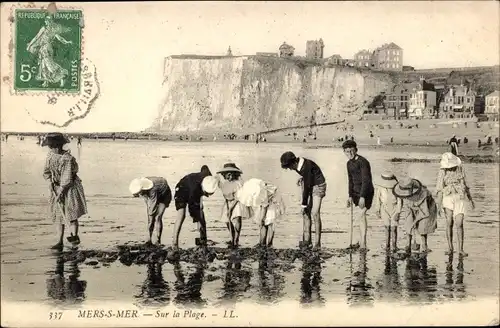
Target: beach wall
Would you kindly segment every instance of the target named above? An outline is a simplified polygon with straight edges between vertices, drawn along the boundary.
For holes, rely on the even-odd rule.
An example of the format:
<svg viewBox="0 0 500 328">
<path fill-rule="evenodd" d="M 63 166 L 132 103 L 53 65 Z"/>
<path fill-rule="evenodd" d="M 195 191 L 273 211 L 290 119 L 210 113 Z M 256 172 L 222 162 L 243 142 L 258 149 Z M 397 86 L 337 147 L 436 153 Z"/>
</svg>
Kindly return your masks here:
<svg viewBox="0 0 500 328">
<path fill-rule="evenodd" d="M 359 117 L 374 97 L 383 91 L 387 91 L 393 84 L 393 78 L 387 73 L 364 71 L 349 67 L 326 67 L 298 59 L 288 59 L 256 56 L 240 57 L 207 57 L 172 56 L 165 59 L 163 89 L 164 96 L 159 105 L 158 116 L 150 130 L 171 132 L 211 130 L 224 131 L 237 130 L 258 131 L 311 123 L 324 123 L 352 116 Z"/>
</svg>

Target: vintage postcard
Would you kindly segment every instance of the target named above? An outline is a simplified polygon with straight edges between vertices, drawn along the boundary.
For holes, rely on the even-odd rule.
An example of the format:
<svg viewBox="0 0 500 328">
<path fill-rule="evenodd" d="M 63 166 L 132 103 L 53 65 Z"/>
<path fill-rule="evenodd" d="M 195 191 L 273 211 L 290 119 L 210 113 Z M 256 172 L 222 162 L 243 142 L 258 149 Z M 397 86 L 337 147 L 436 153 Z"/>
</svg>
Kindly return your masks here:
<svg viewBox="0 0 500 328">
<path fill-rule="evenodd" d="M 226 1 L 178 2 L 1 3 L 0 194 L 1 325 L 6 327 L 313 326 L 499 325 L 499 228 L 499 119 L 500 93 L 499 3 L 494 1 L 275 1 Z"/>
</svg>

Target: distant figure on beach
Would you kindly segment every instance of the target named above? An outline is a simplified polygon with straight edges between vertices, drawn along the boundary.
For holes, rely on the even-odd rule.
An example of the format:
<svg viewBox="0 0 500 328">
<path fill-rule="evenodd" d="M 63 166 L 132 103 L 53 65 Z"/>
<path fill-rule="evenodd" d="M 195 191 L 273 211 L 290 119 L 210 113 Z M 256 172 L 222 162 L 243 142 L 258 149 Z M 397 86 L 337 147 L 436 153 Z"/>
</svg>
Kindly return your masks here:
<svg viewBox="0 0 500 328">
<path fill-rule="evenodd" d="M 83 137 L 79 136 L 77 138 L 77 147 L 81 147 L 82 145 L 82 138 Z"/>
<path fill-rule="evenodd" d="M 277 187 L 260 179 L 253 178 L 246 181 L 236 192 L 236 198 L 242 205 L 246 207 L 246 211 L 251 219 L 259 225 L 260 235 L 259 242 L 256 246 L 260 248 L 267 247 L 272 247 L 275 230 L 274 225 L 275 221 L 285 213 L 285 207 L 282 198 L 278 191 Z"/>
<path fill-rule="evenodd" d="M 405 230 L 408 237 L 408 243 L 405 250 L 406 254 L 410 254 L 413 246 L 413 250 L 418 251 L 422 253 L 426 253 L 430 252 L 428 245 L 428 235 L 436 230 L 437 226 L 437 217 L 438 211 L 436 203 L 430 191 L 419 180 L 408 177 L 400 180 L 397 185 L 392 189 L 395 196 L 401 199 L 400 218 L 404 223 Z M 418 234 L 421 238 L 421 245 L 417 244 L 415 239 Z"/>
<path fill-rule="evenodd" d="M 499 137 L 495 137 L 495 139 L 494 140 L 496 145 L 500 144 L 499 143 Z"/>
<path fill-rule="evenodd" d="M 381 140 L 380 136 L 377 136 L 377 145 L 381 145 Z"/>
<path fill-rule="evenodd" d="M 492 145 L 492 137 L 489 135 L 488 134 L 486 144 L 488 145 Z"/>
<path fill-rule="evenodd" d="M 392 144 L 394 140 L 394 137 L 391 136 L 390 141 Z"/>
<path fill-rule="evenodd" d="M 466 137 L 464 137 L 463 143 L 466 144 L 468 144 L 468 138 Z"/>
<path fill-rule="evenodd" d="M 347 166 L 348 180 L 349 182 L 347 207 L 357 206 L 362 210 L 359 216 L 360 238 L 361 236 L 360 247 L 361 250 L 367 250 L 366 243 L 367 224 L 366 213 L 371 207 L 374 196 L 374 187 L 372 181 L 371 167 L 369 161 L 365 158 L 359 155 L 356 142 L 349 140 L 343 143 L 342 147 L 344 152 L 348 159 Z"/>
<path fill-rule="evenodd" d="M 223 178 L 219 180 L 219 186 L 222 192 L 224 199 L 224 204 L 222 210 L 222 215 L 221 220 L 225 222 L 231 237 L 229 244 L 230 247 L 235 248 L 239 246 L 239 241 L 242 225 L 242 218 L 248 216 L 246 209 L 235 197 L 237 190 L 241 188 L 243 184 L 240 176 L 244 173 L 233 163 L 226 163 L 222 169 L 218 172 Z"/>
<path fill-rule="evenodd" d="M 83 187 L 80 179 L 77 174 L 79 168 L 75 158 L 69 152 L 63 150 L 63 146 L 70 141 L 60 133 L 48 133 L 42 145 L 50 147 L 43 172 L 43 176 L 45 180 L 49 181 L 49 187 L 50 195 L 49 199 L 50 211 L 53 222 L 57 224 L 58 230 L 58 242 L 51 249 L 62 249 L 65 226 L 69 225 L 70 229 L 70 235 L 66 239 L 75 246 L 81 242 L 78 233 L 78 219 L 87 213 L 87 205 Z"/>
<path fill-rule="evenodd" d="M 453 135 L 451 139 L 450 139 L 448 143 L 449 143 L 451 151 L 452 154 L 457 155 L 458 155 L 458 142 L 456 138 L 456 135 Z"/>
<path fill-rule="evenodd" d="M 448 248 L 447 255 L 453 255 L 453 225 L 456 224 L 458 239 L 459 256 L 467 256 L 463 248 L 464 234 L 463 223 L 466 210 L 466 200 L 474 210 L 475 205 L 470 193 L 470 190 L 466 178 L 465 170 L 460 159 L 456 156 L 450 153 L 444 153 L 442 156 L 436 185 L 438 210 L 444 209 L 447 224 L 446 227 L 446 235 L 448 243 Z"/>
<path fill-rule="evenodd" d="M 392 244 L 392 251 L 397 252 L 397 230 L 401 206 L 401 200 L 393 194 L 392 190 L 397 183 L 397 179 L 393 173 L 386 171 L 381 174 L 380 179 L 376 185 L 377 186 L 373 202 L 374 206 L 374 210 L 377 216 L 384 224 L 386 232 L 386 250 L 390 250 Z"/>
<path fill-rule="evenodd" d="M 293 152 L 288 151 L 283 153 L 280 159 L 282 169 L 295 170 L 302 178 L 302 202 L 301 202 L 303 221 L 303 239 L 299 246 L 306 248 L 311 246 L 311 229 L 312 221 L 314 219 L 316 235 L 316 241 L 314 247 L 315 251 L 321 249 L 321 229 L 322 225 L 320 212 L 323 198 L 325 198 L 327 186 L 325 178 L 319 166 L 313 161 L 309 159 L 301 157 L 296 157 Z"/>
<path fill-rule="evenodd" d="M 481 139 L 478 139 L 478 148 L 481 148 L 482 147 L 482 143 Z"/>
<path fill-rule="evenodd" d="M 135 178 L 130 184 L 129 189 L 130 193 L 135 197 L 143 197 L 147 207 L 148 227 L 149 235 L 146 243 L 147 247 L 152 245 L 152 236 L 156 227 L 157 235 L 156 242 L 157 246 L 161 244 L 161 240 L 163 228 L 163 223 L 162 219 L 165 211 L 170 205 L 172 198 L 171 190 L 165 178 L 161 177 L 150 176 L 150 177 Z"/>
<path fill-rule="evenodd" d="M 465 129 L 466 128 L 467 128 L 468 123 L 466 122 L 464 122 Z"/>
<path fill-rule="evenodd" d="M 200 172 L 191 173 L 183 177 L 176 185 L 174 197 L 177 213 L 177 217 L 174 228 L 173 241 L 173 246 L 174 250 L 178 250 L 178 243 L 180 231 L 186 215 L 186 208 L 193 220 L 193 223 L 197 223 L 200 237 L 196 239 L 196 244 L 206 251 L 207 243 L 207 239 L 206 222 L 203 210 L 202 199 L 203 196 L 208 197 L 214 194 L 218 187 L 219 183 L 218 179 L 211 174 L 207 165 L 202 165 Z"/>
</svg>

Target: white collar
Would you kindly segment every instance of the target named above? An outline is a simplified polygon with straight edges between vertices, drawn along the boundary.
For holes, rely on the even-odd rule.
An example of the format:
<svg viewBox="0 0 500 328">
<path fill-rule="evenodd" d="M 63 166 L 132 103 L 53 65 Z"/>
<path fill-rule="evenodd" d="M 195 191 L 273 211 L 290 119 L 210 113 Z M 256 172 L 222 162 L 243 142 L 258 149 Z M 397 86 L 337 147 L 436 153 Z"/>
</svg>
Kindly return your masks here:
<svg viewBox="0 0 500 328">
<path fill-rule="evenodd" d="M 298 165 L 297 166 L 297 170 L 300 171 L 304 163 L 304 159 L 301 157 L 299 157 Z"/>
</svg>

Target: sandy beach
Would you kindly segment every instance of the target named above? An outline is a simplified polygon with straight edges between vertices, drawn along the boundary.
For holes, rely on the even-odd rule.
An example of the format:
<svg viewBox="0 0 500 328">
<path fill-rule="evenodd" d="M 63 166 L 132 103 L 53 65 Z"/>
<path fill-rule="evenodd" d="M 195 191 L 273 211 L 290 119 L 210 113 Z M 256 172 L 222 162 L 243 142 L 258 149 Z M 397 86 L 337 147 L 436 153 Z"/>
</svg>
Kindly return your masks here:
<svg viewBox="0 0 500 328">
<path fill-rule="evenodd" d="M 41 174 L 47 149 L 39 147 L 31 137 L 21 141 L 12 138 L 1 146 L 1 187 L 2 299 L 6 300 L 71 306 L 93 301 L 119 300 L 148 305 L 209 306 L 223 304 L 227 306 L 248 300 L 271 304 L 291 299 L 305 306 L 343 300 L 351 304 L 371 304 L 382 301 L 410 304 L 498 297 L 499 239 L 498 185 L 499 173 L 497 164 L 465 163 L 477 208 L 467 214 L 465 247 L 470 256 L 462 260 L 443 255 L 446 245 L 443 219 L 438 220 L 438 230 L 429 238 L 429 246 L 433 251 L 424 258 L 407 261 L 397 261 L 387 256 L 383 247 L 383 225 L 369 212 L 369 252 L 365 255 L 355 252 L 351 258 L 345 249 L 348 245 L 349 215 L 345 205 L 347 194 L 346 159 L 340 149 L 309 148 L 310 144 L 289 144 L 290 150 L 314 160 L 321 165 L 327 178 L 328 188 L 323 208 L 323 258 L 312 260 L 296 252 L 302 229 L 299 204 L 300 194 L 295 184 L 298 175 L 280 169 L 278 160 L 284 146 L 279 143 L 204 143 L 188 142 L 86 140 L 80 149 L 73 143 L 69 146 L 80 165 L 80 174 L 88 199 L 89 217 L 81 220 L 82 243 L 78 255 L 66 248 L 63 255 L 47 249 L 54 243 L 54 226 L 46 217 L 47 189 Z M 288 208 L 287 214 L 278 225 L 275 240 L 276 251 L 266 257 L 259 257 L 250 249 L 257 241 L 257 226 L 252 222 L 243 222 L 240 252 L 232 253 L 224 249 L 229 234 L 220 218 L 222 197 L 219 192 L 205 202 L 212 261 L 200 266 L 188 256 L 176 266 L 155 253 L 136 247 L 146 240 L 145 203 L 128 195 L 127 185 L 133 177 L 149 175 L 165 176 L 172 188 L 184 174 L 196 171 L 205 163 L 214 172 L 228 161 L 235 161 L 244 170 L 244 179 L 259 177 L 275 183 L 282 191 Z M 360 152 L 372 162 L 372 170 L 375 177 L 385 169 L 391 169 L 399 176 L 408 174 L 418 178 L 433 191 L 438 164 L 390 162 L 392 158 L 401 157 L 401 150 L 391 147 L 377 149 L 361 145 Z M 186 219 L 180 239 L 180 248 L 187 249 L 195 246 L 196 226 Z M 172 206 L 165 214 L 163 244 L 170 245 L 175 212 Z M 414 158 L 438 159 L 442 148 L 432 147 L 423 150 L 416 146 L 410 154 Z M 138 260 L 138 255 L 128 263 L 119 259 L 126 247 L 133 252 L 147 254 Z M 404 234 L 400 233 L 399 244 L 404 242 Z"/>
</svg>

